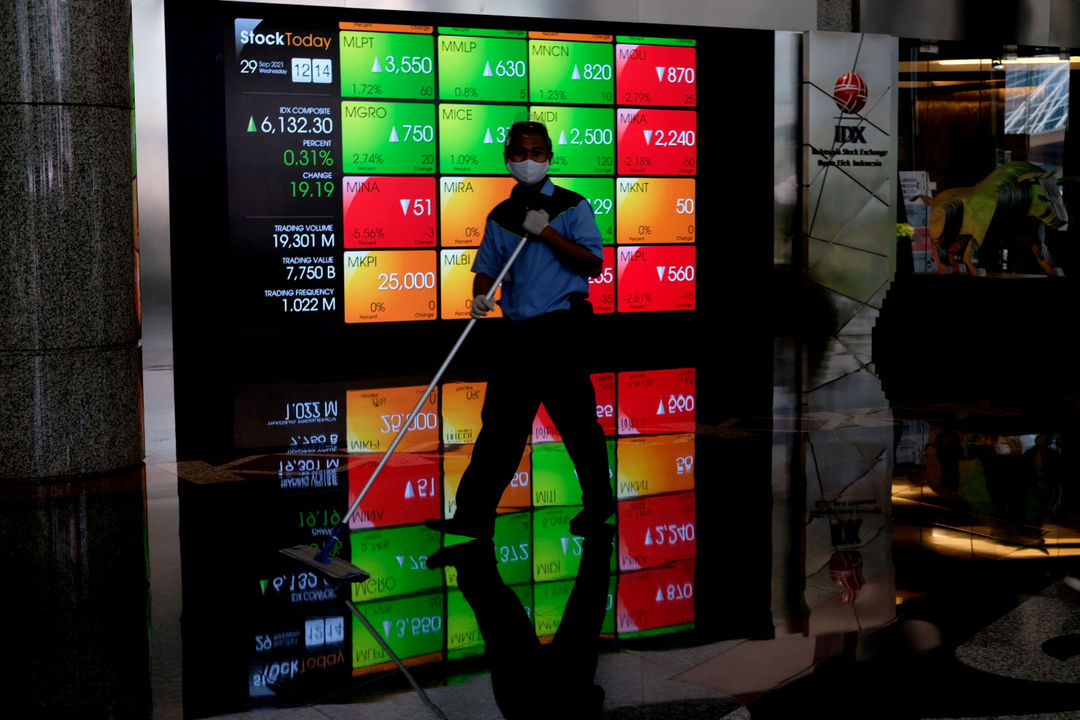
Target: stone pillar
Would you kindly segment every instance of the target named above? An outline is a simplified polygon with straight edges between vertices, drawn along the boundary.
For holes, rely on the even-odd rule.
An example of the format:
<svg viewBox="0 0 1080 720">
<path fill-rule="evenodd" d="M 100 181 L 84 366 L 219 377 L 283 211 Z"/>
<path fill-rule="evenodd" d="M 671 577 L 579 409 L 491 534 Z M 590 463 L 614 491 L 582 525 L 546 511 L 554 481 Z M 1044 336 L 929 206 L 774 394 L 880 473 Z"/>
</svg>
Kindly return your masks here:
<svg viewBox="0 0 1080 720">
<path fill-rule="evenodd" d="M 0 5 L 0 179 L 0 226 L 4 235 L 0 245 L 0 479 L 37 479 L 106 472 L 143 462 L 140 329 L 138 308 L 137 249 L 134 212 L 133 101 L 130 65 L 131 0 L 8 0 Z"/>
<path fill-rule="evenodd" d="M 817 30 L 824 31 L 849 32 L 857 32 L 859 24 L 858 15 L 859 0 L 817 0 Z"/>
</svg>

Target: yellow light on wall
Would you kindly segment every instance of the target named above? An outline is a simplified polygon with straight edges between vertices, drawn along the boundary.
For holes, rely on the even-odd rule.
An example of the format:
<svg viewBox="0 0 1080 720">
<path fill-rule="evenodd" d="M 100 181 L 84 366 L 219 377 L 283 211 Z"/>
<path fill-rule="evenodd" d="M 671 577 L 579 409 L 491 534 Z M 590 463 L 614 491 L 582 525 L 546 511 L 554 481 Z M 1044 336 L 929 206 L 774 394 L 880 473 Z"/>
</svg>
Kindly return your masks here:
<svg viewBox="0 0 1080 720">
<path fill-rule="evenodd" d="M 1012 59 L 996 60 L 1004 65 L 1017 64 L 1052 64 L 1066 61 L 1059 56 L 1055 55 L 1051 56 L 1023 57 Z M 948 59 L 946 60 L 938 60 L 928 61 L 932 65 L 941 65 L 946 66 L 991 64 L 996 61 L 992 59 Z M 1080 56 L 1070 56 L 1067 61 L 1073 63 L 1080 62 Z"/>
</svg>

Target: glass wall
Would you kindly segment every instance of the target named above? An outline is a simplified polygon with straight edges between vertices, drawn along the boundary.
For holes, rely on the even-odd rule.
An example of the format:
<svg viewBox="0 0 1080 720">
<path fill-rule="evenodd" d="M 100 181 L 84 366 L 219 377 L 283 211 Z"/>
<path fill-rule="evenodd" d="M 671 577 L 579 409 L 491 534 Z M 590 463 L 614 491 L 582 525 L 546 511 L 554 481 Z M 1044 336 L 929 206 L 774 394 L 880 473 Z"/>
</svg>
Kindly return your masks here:
<svg viewBox="0 0 1080 720">
<path fill-rule="evenodd" d="M 919 273 L 970 274 L 1013 277 L 1027 275 L 1054 276 L 1069 275 L 1075 241 L 1066 223 L 1075 186 L 1069 174 L 1076 169 L 1076 142 L 1070 131 L 1070 108 L 1076 82 L 1072 82 L 1080 58 L 1058 49 L 1017 46 L 982 47 L 967 43 L 933 43 L 901 40 L 899 72 L 899 167 L 904 211 L 898 219 L 900 243 L 900 268 Z"/>
</svg>

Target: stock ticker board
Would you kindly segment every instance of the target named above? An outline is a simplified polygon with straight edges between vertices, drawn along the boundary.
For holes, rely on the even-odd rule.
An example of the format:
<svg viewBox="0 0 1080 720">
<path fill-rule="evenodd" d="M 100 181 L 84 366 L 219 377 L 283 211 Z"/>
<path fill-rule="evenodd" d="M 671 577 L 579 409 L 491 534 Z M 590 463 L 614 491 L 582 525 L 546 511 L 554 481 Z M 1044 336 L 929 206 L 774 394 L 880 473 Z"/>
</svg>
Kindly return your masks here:
<svg viewBox="0 0 1080 720">
<path fill-rule="evenodd" d="M 591 284 L 591 299 L 597 313 L 693 310 L 696 306 L 697 57 L 696 40 L 477 28 L 341 22 L 308 26 L 289 20 L 233 18 L 225 46 L 225 104 L 229 237 L 233 258 L 245 267 L 237 298 L 244 313 L 268 325 L 306 323 L 316 326 L 467 319 L 472 298 L 471 266 L 489 212 L 514 186 L 501 154 L 509 126 L 520 119 L 545 122 L 553 141 L 552 179 L 589 200 L 605 243 L 603 272 Z"/>
<path fill-rule="evenodd" d="M 266 477 L 275 477 L 270 524 L 294 541 L 319 545 L 363 487 L 425 387 L 394 376 L 396 364 L 369 359 L 387 331 L 428 332 L 422 322 L 468 319 L 472 295 L 472 266 L 489 211 L 514 188 L 502 155 L 509 126 L 520 119 L 545 122 L 553 142 L 552 180 L 588 199 L 603 239 L 603 272 L 591 282 L 590 299 L 597 314 L 680 313 L 697 309 L 698 80 L 697 39 L 676 37 L 572 33 L 525 29 L 357 22 L 373 13 L 322 10 L 308 14 L 266 8 L 263 17 L 220 16 L 215 29 L 223 76 L 223 142 L 224 207 L 230 271 L 214 277 L 229 284 L 230 312 L 219 321 L 274 330 L 351 328 L 366 353 L 363 380 L 227 387 L 225 412 L 210 414 L 205 372 L 177 389 L 178 432 L 185 417 L 201 428 L 214 416 L 235 418 L 224 430 L 230 451 L 288 448 L 280 454 L 255 455 L 230 469 L 267 493 Z M 328 683 L 392 668 L 389 657 L 341 604 L 351 598 L 398 654 L 412 664 L 482 654 L 484 641 L 452 571 L 431 572 L 425 561 L 443 542 L 423 521 L 454 512 L 456 490 L 478 432 L 485 384 L 467 380 L 443 382 L 430 397 L 350 524 L 341 552 L 371 573 L 371 580 L 336 591 L 304 569 L 277 570 L 259 578 L 258 612 L 243 620 L 235 646 L 249 658 L 246 694 L 253 702 L 288 696 L 291 688 L 324 677 Z M 592 376 L 618 502 L 617 535 L 603 633 L 638 639 L 695 628 L 697 371 L 687 363 L 665 358 L 666 366 L 608 367 Z M 560 434 L 542 407 L 520 465 L 500 504 L 495 540 L 500 575 L 522 601 L 542 638 L 556 631 L 578 570 L 583 547 L 568 525 L 581 503 L 580 487 Z M 285 332 L 278 354 L 310 353 L 317 365 L 323 344 L 306 345 Z M 192 313 L 191 347 L 202 341 L 202 315 Z M 200 247 L 176 242 L 173 251 L 196 259 Z M 220 649 L 209 646 L 203 658 L 210 669 Z M 430 15 L 384 14 L 379 17 L 431 19 Z"/>
</svg>

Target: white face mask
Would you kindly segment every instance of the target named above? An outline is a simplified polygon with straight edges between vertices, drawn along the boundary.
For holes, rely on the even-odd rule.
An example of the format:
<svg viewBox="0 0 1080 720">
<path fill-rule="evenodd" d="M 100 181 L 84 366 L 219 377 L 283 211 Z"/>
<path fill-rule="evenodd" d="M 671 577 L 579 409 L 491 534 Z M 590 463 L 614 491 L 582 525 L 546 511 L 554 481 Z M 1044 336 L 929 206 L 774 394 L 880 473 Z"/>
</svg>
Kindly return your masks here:
<svg viewBox="0 0 1080 720">
<path fill-rule="evenodd" d="M 550 160 L 540 163 L 527 159 L 526 160 L 517 162 L 509 161 L 506 162 L 507 169 L 514 178 L 521 183 L 528 185 L 534 184 L 542 180 L 546 175 L 550 165 Z"/>
</svg>

